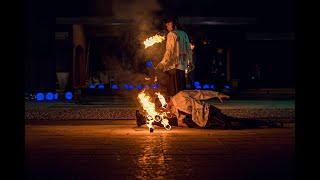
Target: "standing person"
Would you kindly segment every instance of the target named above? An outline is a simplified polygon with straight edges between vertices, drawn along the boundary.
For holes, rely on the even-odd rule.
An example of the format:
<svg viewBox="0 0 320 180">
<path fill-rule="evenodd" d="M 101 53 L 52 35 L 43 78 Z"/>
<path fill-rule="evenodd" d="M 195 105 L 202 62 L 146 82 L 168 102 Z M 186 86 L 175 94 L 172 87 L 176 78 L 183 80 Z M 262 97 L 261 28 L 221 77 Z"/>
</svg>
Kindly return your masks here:
<svg viewBox="0 0 320 180">
<path fill-rule="evenodd" d="M 194 46 L 195 48 L 195 43 L 193 39 L 190 39 L 190 43 L 192 54 L 192 58 L 194 66 L 194 69 L 189 68 L 185 73 L 186 73 L 186 89 L 193 89 L 194 83 L 196 80 L 196 71 L 195 73 L 196 61 L 195 50 Z"/>
<path fill-rule="evenodd" d="M 209 65 L 210 69 L 210 79 L 209 83 L 212 84 L 214 84 L 216 88 L 214 89 L 217 91 L 221 91 L 226 83 L 226 58 L 224 54 L 224 49 L 220 47 L 218 47 L 215 52 Z"/>
<path fill-rule="evenodd" d="M 168 31 L 166 43 L 166 50 L 162 60 L 160 62 L 156 67 L 156 69 L 162 69 L 166 76 L 167 92 L 166 92 L 168 96 L 172 96 L 182 90 L 186 89 L 186 82 L 185 71 L 189 68 L 193 69 L 194 65 L 193 64 L 192 56 L 192 52 L 188 36 L 185 31 L 182 30 L 178 23 L 177 18 L 171 17 L 165 19 L 165 24 Z"/>
<path fill-rule="evenodd" d="M 252 77 L 254 81 L 254 86 L 257 90 L 258 89 L 261 87 L 262 76 L 261 78 L 262 65 L 258 63 L 257 62 L 254 66 L 253 75 L 253 77 Z"/>
<path fill-rule="evenodd" d="M 201 42 L 197 45 L 196 50 L 196 61 L 194 61 L 195 66 L 196 82 L 197 80 L 200 84 L 202 86 L 209 83 L 210 73 L 210 68 L 209 70 L 210 65 L 210 61 L 213 55 L 211 42 L 209 41 L 207 36 L 205 35 L 201 40 Z"/>
</svg>

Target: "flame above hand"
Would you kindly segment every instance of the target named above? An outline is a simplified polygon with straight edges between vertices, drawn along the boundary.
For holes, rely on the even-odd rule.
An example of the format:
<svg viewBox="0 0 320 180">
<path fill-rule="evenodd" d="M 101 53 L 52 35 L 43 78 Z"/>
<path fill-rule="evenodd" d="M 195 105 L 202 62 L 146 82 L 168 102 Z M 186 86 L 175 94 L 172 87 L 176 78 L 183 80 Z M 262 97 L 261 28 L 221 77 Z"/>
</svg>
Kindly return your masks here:
<svg viewBox="0 0 320 180">
<path fill-rule="evenodd" d="M 153 45 L 153 44 L 162 42 L 165 38 L 165 36 L 161 36 L 157 34 L 156 35 L 149 38 L 148 38 L 144 41 L 145 49 L 148 47 Z"/>
</svg>

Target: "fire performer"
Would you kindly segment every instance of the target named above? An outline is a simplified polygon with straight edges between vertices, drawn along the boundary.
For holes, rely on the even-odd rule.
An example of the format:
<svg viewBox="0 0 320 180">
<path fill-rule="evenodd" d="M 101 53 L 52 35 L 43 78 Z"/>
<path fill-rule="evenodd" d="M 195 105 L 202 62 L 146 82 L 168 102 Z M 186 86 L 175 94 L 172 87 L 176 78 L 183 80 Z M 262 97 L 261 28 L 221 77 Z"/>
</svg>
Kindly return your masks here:
<svg viewBox="0 0 320 180">
<path fill-rule="evenodd" d="M 163 58 L 160 62 L 156 67 L 156 69 L 162 69 L 166 76 L 167 91 L 166 94 L 170 96 L 174 95 L 180 91 L 186 89 L 186 85 L 185 72 L 187 70 L 189 71 L 194 68 L 192 57 L 192 52 L 188 36 L 185 31 L 182 30 L 178 22 L 177 18 L 170 17 L 165 19 L 166 27 L 168 31 L 166 45 L 166 50 Z"/>
<path fill-rule="evenodd" d="M 181 121 L 190 128 L 202 127 L 207 128 L 234 129 L 257 128 L 262 126 L 273 127 L 284 127 L 282 122 L 267 120 L 262 120 L 247 118 L 238 118 L 229 116 L 221 112 L 222 111 L 211 104 L 204 101 L 213 98 L 218 98 L 222 103 L 224 98 L 230 99 L 230 96 L 215 91 L 209 90 L 182 90 L 175 95 L 171 97 L 166 106 L 163 107 L 161 103 L 157 99 L 155 104 L 157 107 L 161 107 L 166 109 L 168 111 L 170 111 L 177 117 L 179 126 Z M 141 126 L 141 124 L 145 124 L 145 120 L 142 118 L 137 116 L 137 124 Z"/>
</svg>

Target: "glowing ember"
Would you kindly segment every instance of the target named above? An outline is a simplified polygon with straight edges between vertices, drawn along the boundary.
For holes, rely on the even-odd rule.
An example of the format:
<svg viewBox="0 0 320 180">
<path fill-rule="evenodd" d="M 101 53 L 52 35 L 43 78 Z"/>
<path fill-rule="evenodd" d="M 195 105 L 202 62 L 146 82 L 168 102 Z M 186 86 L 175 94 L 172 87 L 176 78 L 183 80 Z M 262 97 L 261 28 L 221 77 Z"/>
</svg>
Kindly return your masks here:
<svg viewBox="0 0 320 180">
<path fill-rule="evenodd" d="M 147 125 L 149 128 L 150 132 L 153 132 L 154 129 L 153 124 L 154 121 L 159 122 L 161 121 L 161 124 L 168 130 L 172 129 L 171 128 L 171 127 L 167 118 L 166 119 L 166 114 L 168 113 L 164 112 L 160 113 L 156 112 L 155 108 L 155 104 L 150 101 L 150 96 L 146 93 L 144 88 L 138 95 L 138 98 L 142 107 L 147 114 Z M 159 98 L 161 103 L 163 103 L 167 104 L 165 101 L 164 97 L 159 93 L 155 93 L 157 94 Z"/>
<path fill-rule="evenodd" d="M 153 44 L 162 42 L 165 38 L 165 36 L 161 36 L 157 34 L 156 35 L 149 38 L 148 38 L 144 41 L 145 49 L 148 47 L 153 45 Z"/>
<path fill-rule="evenodd" d="M 190 43 L 191 50 L 193 50 L 195 46 L 193 43 Z"/>
</svg>

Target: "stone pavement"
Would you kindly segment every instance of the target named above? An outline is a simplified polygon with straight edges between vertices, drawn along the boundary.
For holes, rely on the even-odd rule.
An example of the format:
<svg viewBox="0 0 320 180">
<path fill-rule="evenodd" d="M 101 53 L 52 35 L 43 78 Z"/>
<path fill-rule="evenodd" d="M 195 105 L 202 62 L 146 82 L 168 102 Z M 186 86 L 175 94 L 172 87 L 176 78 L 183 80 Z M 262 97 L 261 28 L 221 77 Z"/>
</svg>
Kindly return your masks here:
<svg viewBox="0 0 320 180">
<path fill-rule="evenodd" d="M 122 120 L 135 119 L 135 111 L 141 108 L 136 96 L 129 96 L 118 95 L 116 96 L 84 96 L 68 101 L 62 100 L 49 102 L 49 101 L 38 102 L 36 101 L 25 101 L 25 119 L 28 120 L 81 120 L 79 119 L 88 120 Z M 260 96 L 260 98 L 250 99 L 251 98 L 241 99 L 237 98 L 225 99 L 223 104 L 216 99 L 211 99 L 206 101 L 221 109 L 223 113 L 231 116 L 240 117 L 244 117 L 260 119 L 269 119 L 280 120 L 286 122 L 294 122 L 295 118 L 295 100 L 291 98 L 287 99 L 287 98 L 282 99 L 266 98 L 268 96 Z"/>
<path fill-rule="evenodd" d="M 150 133 L 147 126 L 136 127 L 134 120 L 115 120 L 77 121 L 73 120 L 65 121 L 55 121 L 45 120 L 47 123 L 37 124 L 31 120 L 26 122 L 25 129 L 25 179 L 40 180 L 65 180 L 74 179 L 78 180 L 107 179 L 197 179 L 201 180 L 208 179 L 228 180 L 253 179 L 275 180 L 280 179 L 295 179 L 295 126 L 291 123 L 284 128 L 265 128 L 241 130 L 226 130 L 198 129 L 183 127 L 174 127 L 170 130 L 166 130 L 162 127 L 156 127 L 154 132 Z"/>
<path fill-rule="evenodd" d="M 140 106 L 134 97 L 122 96 L 87 96 L 68 101 L 38 102 L 25 101 L 25 179 L 36 180 L 56 180 L 73 179 L 77 180 L 106 179 L 214 179 L 221 180 L 246 179 L 295 179 L 295 99 L 280 99 L 266 98 L 250 99 L 232 98 L 222 103 L 215 99 L 207 101 L 220 108 L 225 114 L 241 117 L 251 117 L 259 119 L 275 119 L 287 122 L 284 128 L 266 128 L 239 130 L 226 130 L 198 129 L 173 126 L 171 130 L 166 130 L 162 127 L 156 127 L 154 132 L 150 133 L 146 125 L 137 128 L 134 113 Z"/>
</svg>

